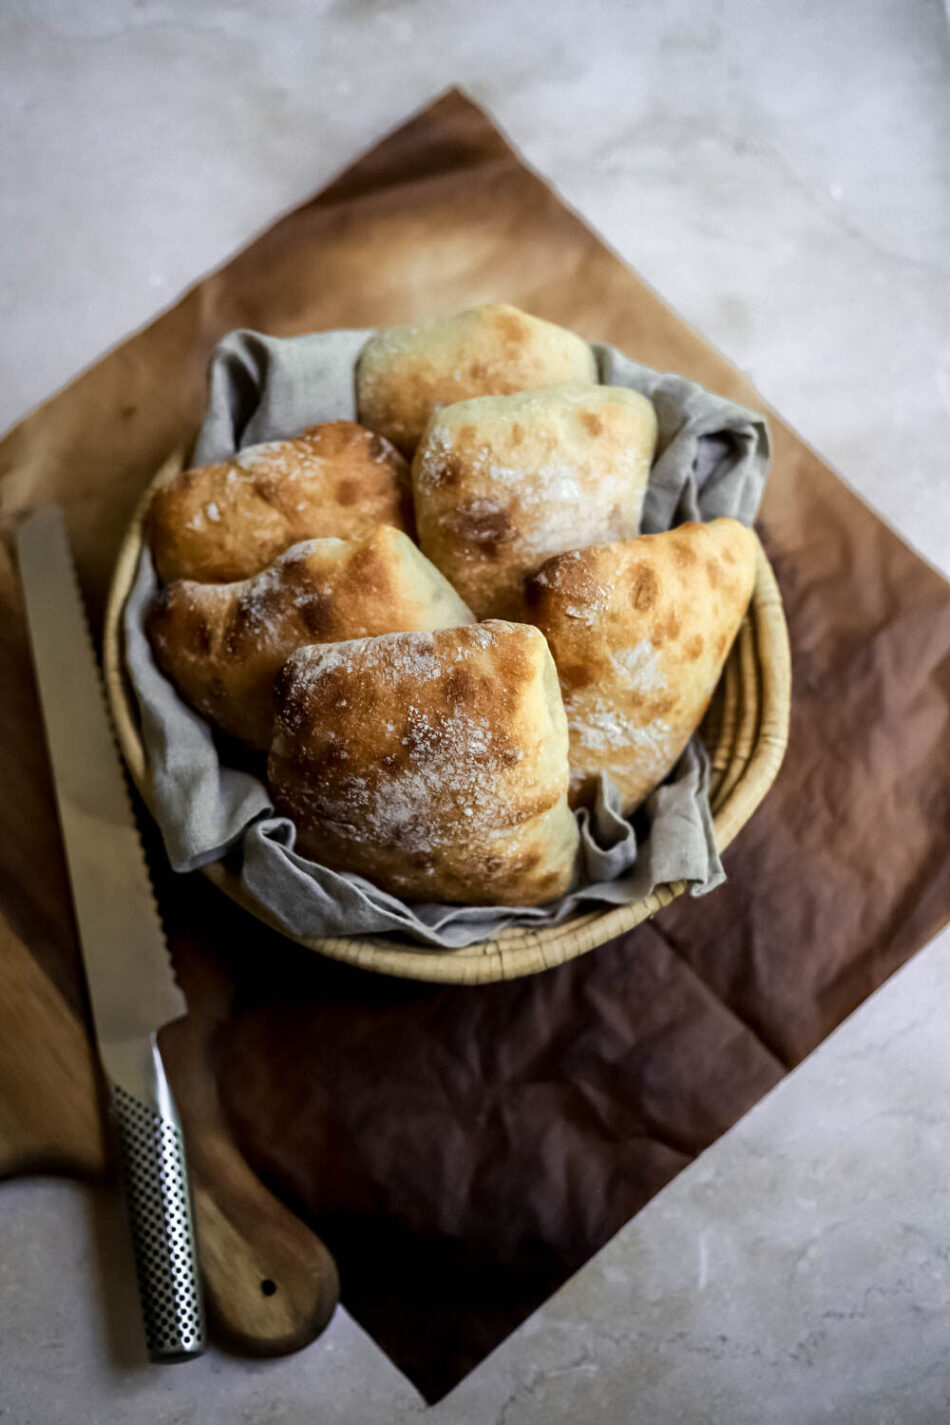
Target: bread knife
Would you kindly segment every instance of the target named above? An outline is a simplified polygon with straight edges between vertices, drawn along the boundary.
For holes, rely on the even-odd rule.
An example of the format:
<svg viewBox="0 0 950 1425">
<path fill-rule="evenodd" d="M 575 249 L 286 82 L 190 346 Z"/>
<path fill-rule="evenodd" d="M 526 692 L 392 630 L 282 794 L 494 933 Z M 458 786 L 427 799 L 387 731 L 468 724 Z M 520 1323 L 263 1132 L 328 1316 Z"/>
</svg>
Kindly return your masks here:
<svg viewBox="0 0 950 1425">
<path fill-rule="evenodd" d="M 157 1045 L 157 1029 L 186 1012 L 185 1000 L 175 981 L 116 743 L 60 507 L 38 508 L 17 526 L 17 547 L 33 657 L 96 1039 L 117 1133 L 148 1351 L 154 1363 L 178 1362 L 201 1355 L 207 1344 L 183 1134 Z"/>
</svg>

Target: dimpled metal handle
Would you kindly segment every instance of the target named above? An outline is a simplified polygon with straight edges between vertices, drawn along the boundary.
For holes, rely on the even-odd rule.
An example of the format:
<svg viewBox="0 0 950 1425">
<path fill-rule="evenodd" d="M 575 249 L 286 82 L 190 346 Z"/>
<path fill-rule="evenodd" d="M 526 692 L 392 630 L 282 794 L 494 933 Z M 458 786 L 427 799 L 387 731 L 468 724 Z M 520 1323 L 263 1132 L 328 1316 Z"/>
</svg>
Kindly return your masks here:
<svg viewBox="0 0 950 1425">
<path fill-rule="evenodd" d="M 151 1360 L 160 1364 L 182 1361 L 202 1354 L 206 1348 L 205 1327 L 192 1209 L 182 1133 L 174 1113 L 161 1112 L 114 1082 L 110 1083 L 111 1100 L 120 1143 L 123 1172 L 148 1349 Z"/>
</svg>

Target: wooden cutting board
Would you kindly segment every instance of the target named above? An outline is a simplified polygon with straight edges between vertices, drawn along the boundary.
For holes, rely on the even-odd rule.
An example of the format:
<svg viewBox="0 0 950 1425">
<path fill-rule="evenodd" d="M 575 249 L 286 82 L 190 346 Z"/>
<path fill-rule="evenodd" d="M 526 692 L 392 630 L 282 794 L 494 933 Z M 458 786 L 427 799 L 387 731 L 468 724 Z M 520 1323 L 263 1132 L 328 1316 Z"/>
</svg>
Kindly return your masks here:
<svg viewBox="0 0 950 1425">
<path fill-rule="evenodd" d="M 238 1153 L 221 1113 L 211 1065 L 216 1016 L 209 1008 L 228 1004 L 209 964 L 201 1011 L 171 1025 L 163 1033 L 162 1044 L 181 1109 L 191 1165 L 201 1260 L 212 1330 L 230 1347 L 254 1355 L 283 1354 L 308 1344 L 330 1320 L 339 1294 L 334 1261 L 318 1238 L 265 1188 Z M 5 988 L 0 1003 L 0 1176 L 50 1171 L 80 1178 L 100 1178 L 113 1170 L 100 1084 L 85 1020 L 4 921 L 0 926 L 0 957 Z"/>
</svg>

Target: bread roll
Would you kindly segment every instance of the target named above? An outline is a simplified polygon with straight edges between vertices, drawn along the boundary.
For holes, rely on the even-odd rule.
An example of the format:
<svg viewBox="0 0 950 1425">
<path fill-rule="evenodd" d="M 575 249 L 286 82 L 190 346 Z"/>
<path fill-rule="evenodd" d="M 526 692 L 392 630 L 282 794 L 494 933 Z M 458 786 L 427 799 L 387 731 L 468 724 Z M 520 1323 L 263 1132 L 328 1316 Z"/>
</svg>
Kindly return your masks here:
<svg viewBox="0 0 950 1425">
<path fill-rule="evenodd" d="M 522 618 L 523 579 L 551 556 L 566 550 L 636 535 L 656 439 L 656 416 L 651 402 L 641 394 L 620 388 L 569 385 L 529 393 L 476 399 L 450 406 L 433 417 L 416 454 L 412 473 L 418 535 L 422 547 L 479 617 Z"/>
<path fill-rule="evenodd" d="M 571 799 L 575 805 L 591 798 L 600 772 L 608 773 L 620 792 L 625 812 L 631 812 L 669 772 L 702 719 L 748 605 L 755 579 L 756 541 L 750 529 L 727 517 L 707 524 L 686 523 L 669 532 L 583 549 L 547 561 L 527 589 L 528 617 L 544 632 L 555 658 L 570 729 Z"/>
<path fill-rule="evenodd" d="M 476 396 L 499 395 L 574 381 L 596 382 L 596 365 L 590 345 L 573 333 L 505 304 L 489 304 L 446 318 L 382 330 L 365 345 L 358 364 L 357 389 L 360 421 L 388 438 L 411 457 L 431 415 L 441 407 Z"/>
<path fill-rule="evenodd" d="M 579 831 L 567 804 L 567 725 L 548 646 L 536 629 L 500 621 L 430 633 L 408 633 L 300 649 L 290 657 L 278 681 L 278 719 L 267 769 L 275 804 L 297 824 L 299 851 L 334 868 L 358 873 L 393 894 L 428 902 L 533 905 L 561 896 L 572 880 Z"/>
<path fill-rule="evenodd" d="M 473 622 L 473 616 L 444 579 L 406 535 L 392 527 L 379 526 L 364 540 L 315 539 L 292 546 L 264 571 L 242 582 L 223 584 L 177 581 L 160 590 L 148 617 L 148 632 L 158 663 L 184 696 L 202 715 L 239 739 L 257 748 L 269 747 L 274 721 L 274 683 L 281 666 L 294 649 L 317 640 L 328 643 L 400 630 L 431 629 Z"/>
<path fill-rule="evenodd" d="M 184 578 L 215 582 L 242 579 L 260 571 L 291 545 L 303 539 L 329 537 L 360 538 L 382 523 L 403 529 L 412 527 L 407 468 L 400 454 L 384 439 L 347 420 L 316 425 L 292 439 L 248 447 L 228 462 L 184 471 L 154 493 L 147 518 L 147 537 L 162 581 Z"/>
</svg>

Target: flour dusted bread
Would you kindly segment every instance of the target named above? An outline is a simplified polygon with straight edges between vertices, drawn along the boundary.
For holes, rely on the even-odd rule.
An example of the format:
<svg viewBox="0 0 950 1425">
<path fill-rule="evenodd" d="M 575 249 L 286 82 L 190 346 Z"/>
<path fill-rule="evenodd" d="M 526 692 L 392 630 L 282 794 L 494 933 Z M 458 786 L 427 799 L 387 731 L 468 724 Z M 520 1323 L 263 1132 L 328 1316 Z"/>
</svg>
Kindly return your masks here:
<svg viewBox="0 0 950 1425">
<path fill-rule="evenodd" d="M 273 732 L 275 678 L 288 655 L 303 644 L 358 638 L 399 630 L 430 629 L 469 623 L 474 617 L 445 580 L 406 535 L 392 527 L 380 526 L 358 542 L 331 538 L 306 541 L 291 547 L 264 571 L 244 581 L 222 584 L 177 580 L 158 592 L 146 624 L 157 662 L 183 695 L 201 714 L 247 744 L 267 749 Z"/>
<path fill-rule="evenodd" d="M 298 649 L 289 659 L 278 680 L 278 718 L 267 771 L 275 803 L 298 827 L 297 849 L 331 868 L 356 872 L 392 893 L 421 901 L 516 905 L 537 905 L 565 893 L 572 879 L 579 832 L 568 806 L 567 726 L 553 662 L 544 638 L 534 628 L 499 621 L 429 633 L 399 633 L 371 639 Z"/>
<path fill-rule="evenodd" d="M 347 420 L 316 425 L 293 438 L 245 448 L 227 462 L 184 471 L 154 493 L 149 509 L 146 530 L 159 576 L 163 581 L 184 578 L 213 582 L 243 579 L 263 569 L 292 544 L 304 539 L 329 537 L 360 538 L 382 523 L 406 530 L 412 521 L 407 468 L 402 456 L 383 438 Z"/>
<path fill-rule="evenodd" d="M 570 729 L 571 795 L 574 804 L 590 800 L 601 772 L 608 773 L 620 792 L 625 812 L 633 810 L 670 770 L 701 721 L 752 594 L 757 546 L 753 533 L 736 521 L 725 517 L 706 524 L 687 523 L 671 531 L 580 550 L 549 560 L 527 587 L 529 617 L 544 632 L 556 662 Z"/>
<path fill-rule="evenodd" d="M 479 617 L 522 618 L 524 578 L 552 555 L 577 547 L 635 536 L 656 441 L 656 415 L 649 399 L 625 388 L 567 385 L 544 390 L 469 400 L 446 408 L 432 418 L 414 459 L 412 473 L 418 535 L 422 547 Z"/>
<path fill-rule="evenodd" d="M 590 346 L 577 335 L 506 304 L 489 304 L 446 318 L 382 330 L 365 345 L 358 364 L 357 385 L 360 421 L 385 435 L 408 456 L 412 454 L 432 414 L 441 407 L 476 396 L 499 395 L 574 381 L 596 382 L 596 364 Z"/>
</svg>

